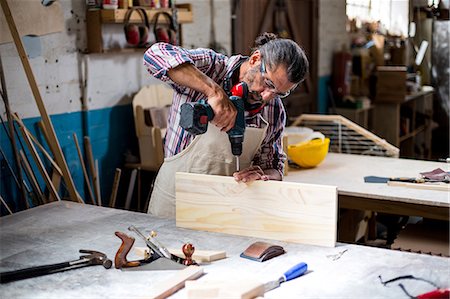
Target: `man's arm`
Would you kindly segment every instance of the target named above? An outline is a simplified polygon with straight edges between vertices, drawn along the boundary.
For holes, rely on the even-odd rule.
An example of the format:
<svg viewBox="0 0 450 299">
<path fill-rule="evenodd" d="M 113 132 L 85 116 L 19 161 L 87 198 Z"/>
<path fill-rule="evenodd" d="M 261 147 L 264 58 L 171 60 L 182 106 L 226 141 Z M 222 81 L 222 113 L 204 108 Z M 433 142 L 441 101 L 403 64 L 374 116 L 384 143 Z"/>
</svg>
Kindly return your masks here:
<svg viewBox="0 0 450 299">
<path fill-rule="evenodd" d="M 202 93 L 206 96 L 213 110 L 215 115 L 212 123 L 224 131 L 227 131 L 233 128 L 237 113 L 236 109 L 223 89 L 213 80 L 203 73 L 192 64 L 188 63 L 184 63 L 174 68 L 169 69 L 168 74 L 172 81 L 180 85 L 193 89 Z"/>
<path fill-rule="evenodd" d="M 170 84 L 178 92 L 182 93 L 184 88 L 189 88 L 202 93 L 205 95 L 214 112 L 215 116 L 212 123 L 224 131 L 230 130 L 234 125 L 237 112 L 235 108 L 222 88 L 204 72 L 214 74 L 216 62 L 221 61 L 221 63 L 217 64 L 220 68 L 226 58 L 223 54 L 218 54 L 211 50 L 202 49 L 190 50 L 164 43 L 156 43 L 149 48 L 144 55 L 144 64 L 151 75 L 157 79 Z"/>
</svg>

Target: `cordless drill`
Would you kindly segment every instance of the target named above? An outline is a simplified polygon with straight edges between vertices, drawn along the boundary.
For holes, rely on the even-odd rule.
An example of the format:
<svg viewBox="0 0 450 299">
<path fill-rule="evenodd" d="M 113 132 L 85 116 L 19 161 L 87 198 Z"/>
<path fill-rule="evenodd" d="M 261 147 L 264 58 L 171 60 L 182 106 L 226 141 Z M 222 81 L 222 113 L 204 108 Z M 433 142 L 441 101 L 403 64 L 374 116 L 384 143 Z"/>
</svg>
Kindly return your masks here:
<svg viewBox="0 0 450 299">
<path fill-rule="evenodd" d="M 244 104 L 247 98 L 248 92 L 248 88 L 246 82 L 241 82 L 233 87 L 231 90 L 229 100 L 233 103 L 237 110 L 237 114 L 234 127 L 227 132 L 231 146 L 232 154 L 236 157 L 237 167 L 237 171 L 239 171 L 239 157 L 242 153 L 242 144 L 244 139 L 245 125 L 245 108 Z M 206 132 L 208 127 L 208 122 L 214 118 L 214 113 L 210 105 L 205 100 L 201 100 L 196 102 L 189 102 L 181 105 L 180 124 L 185 130 L 194 135 L 202 134 Z"/>
</svg>

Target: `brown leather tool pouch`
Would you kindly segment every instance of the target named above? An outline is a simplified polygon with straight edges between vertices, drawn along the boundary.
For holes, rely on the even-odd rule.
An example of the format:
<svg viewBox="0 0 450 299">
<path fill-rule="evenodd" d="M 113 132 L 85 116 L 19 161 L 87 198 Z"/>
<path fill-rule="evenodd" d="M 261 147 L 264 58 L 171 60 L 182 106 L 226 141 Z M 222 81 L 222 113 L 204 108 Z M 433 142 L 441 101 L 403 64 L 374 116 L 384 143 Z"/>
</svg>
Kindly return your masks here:
<svg viewBox="0 0 450 299">
<path fill-rule="evenodd" d="M 280 255 L 285 253 L 283 247 L 276 245 L 264 242 L 259 241 L 250 245 L 245 251 L 241 253 L 240 257 L 245 258 L 256 261 L 263 262 L 272 258 Z"/>
</svg>

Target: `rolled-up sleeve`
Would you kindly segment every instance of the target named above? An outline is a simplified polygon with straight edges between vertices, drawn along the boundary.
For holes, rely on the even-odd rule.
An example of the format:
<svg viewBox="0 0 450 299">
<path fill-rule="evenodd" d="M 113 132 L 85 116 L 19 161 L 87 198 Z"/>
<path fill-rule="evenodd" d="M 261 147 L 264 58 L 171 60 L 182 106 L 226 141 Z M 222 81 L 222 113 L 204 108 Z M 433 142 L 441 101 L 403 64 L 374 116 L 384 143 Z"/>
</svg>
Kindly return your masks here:
<svg viewBox="0 0 450 299">
<path fill-rule="evenodd" d="M 149 73 L 155 78 L 168 83 L 173 83 L 168 75 L 168 70 L 169 70 L 178 66 L 185 63 L 189 63 L 194 64 L 193 60 L 189 57 L 189 53 L 185 49 L 178 47 L 165 43 L 155 43 L 145 52 L 144 57 L 144 65 Z"/>
<path fill-rule="evenodd" d="M 221 60 L 227 60 L 226 56 L 217 53 L 209 49 L 201 49 L 203 48 L 189 50 L 166 43 L 155 43 L 144 53 L 144 65 L 149 74 L 155 78 L 172 85 L 175 87 L 176 85 L 170 78 L 168 75 L 169 70 L 185 63 L 189 63 L 194 65 L 201 71 L 214 80 L 220 74 L 224 71 L 223 67 L 217 67 L 224 65 L 217 63 Z"/>
</svg>

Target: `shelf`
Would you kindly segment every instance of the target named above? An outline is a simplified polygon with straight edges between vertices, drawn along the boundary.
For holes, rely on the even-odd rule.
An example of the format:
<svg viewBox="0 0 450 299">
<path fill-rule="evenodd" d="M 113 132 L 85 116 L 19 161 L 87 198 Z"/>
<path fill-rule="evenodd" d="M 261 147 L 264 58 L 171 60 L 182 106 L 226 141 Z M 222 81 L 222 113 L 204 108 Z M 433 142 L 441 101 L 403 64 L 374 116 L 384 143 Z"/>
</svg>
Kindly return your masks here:
<svg viewBox="0 0 450 299">
<path fill-rule="evenodd" d="M 406 158 L 423 159 L 430 159 L 431 155 L 432 136 L 433 94 L 433 89 L 429 87 L 423 87 L 422 91 L 409 95 L 405 96 L 405 101 L 400 102 L 382 103 L 376 103 L 373 112 L 373 128 L 375 133 L 396 147 L 400 148 L 400 157 Z M 402 128 L 410 128 L 409 132 L 404 134 Z"/>
<path fill-rule="evenodd" d="M 114 24 L 123 24 L 125 15 L 128 9 L 88 9 L 86 14 L 87 28 L 87 53 L 116 53 L 133 51 L 134 50 L 125 48 L 112 48 L 110 49 L 103 45 L 103 26 Z M 181 24 L 193 22 L 192 4 L 176 4 L 177 12 L 177 21 L 179 26 L 179 30 L 181 30 Z M 157 12 L 166 12 L 172 15 L 172 10 L 168 8 L 162 9 L 148 9 L 144 8 L 146 12 L 151 26 L 152 20 Z M 130 19 L 130 23 L 142 23 L 141 17 L 137 14 L 133 13 Z M 167 22 L 166 18 L 160 18 L 161 23 Z M 138 52 L 145 49 L 139 48 L 134 51 Z"/>
<path fill-rule="evenodd" d="M 111 24 L 124 23 L 124 18 L 126 13 L 128 9 L 103 9 L 99 10 L 93 10 L 98 13 L 100 18 L 100 22 L 106 24 L 110 23 Z M 176 4 L 177 12 L 177 20 L 179 24 L 185 23 L 189 23 L 193 22 L 193 17 L 191 4 Z M 172 11 L 169 7 L 164 9 L 145 9 L 150 23 L 156 13 L 161 12 L 166 12 L 172 15 Z M 130 22 L 140 23 L 142 22 L 140 16 L 137 14 L 133 13 L 130 18 Z M 162 22 L 166 19 L 161 19 Z"/>
</svg>

